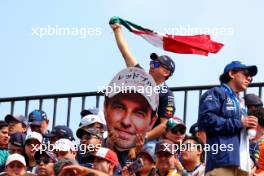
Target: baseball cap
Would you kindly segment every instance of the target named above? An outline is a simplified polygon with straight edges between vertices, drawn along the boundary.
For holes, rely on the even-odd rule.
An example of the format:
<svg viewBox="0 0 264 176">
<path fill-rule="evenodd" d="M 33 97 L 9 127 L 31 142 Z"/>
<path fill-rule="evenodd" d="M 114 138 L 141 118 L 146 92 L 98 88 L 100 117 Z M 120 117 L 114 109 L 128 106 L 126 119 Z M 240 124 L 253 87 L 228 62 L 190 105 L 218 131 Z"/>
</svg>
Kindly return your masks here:
<svg viewBox="0 0 264 176">
<path fill-rule="evenodd" d="M 119 163 L 116 153 L 110 149 L 102 147 L 100 148 L 99 148 L 95 155 L 95 156 L 106 160 L 112 163 L 117 167 L 119 166 Z"/>
<path fill-rule="evenodd" d="M 58 125 L 54 127 L 50 133 L 42 135 L 46 138 L 56 137 L 61 138 L 66 138 L 70 140 L 74 140 L 74 138 L 72 130 L 68 127 L 64 125 Z"/>
<path fill-rule="evenodd" d="M 106 97 L 111 98 L 116 95 L 120 93 L 127 93 L 136 92 L 142 95 L 146 99 L 153 111 L 156 111 L 159 101 L 159 94 L 158 92 L 154 90 L 156 86 L 156 84 L 152 76 L 145 72 L 143 69 L 134 67 L 131 67 L 124 69 L 119 72 L 115 76 L 111 81 L 108 86 L 108 89 L 106 89 Z M 151 90 L 148 90 L 150 86 Z"/>
<path fill-rule="evenodd" d="M 6 121 L 0 120 L 0 129 L 4 127 L 8 127 L 8 123 L 4 122 Z"/>
<path fill-rule="evenodd" d="M 21 163 L 26 167 L 26 162 L 24 156 L 23 156 L 19 154 L 16 153 L 14 154 L 9 155 L 5 164 L 5 166 L 7 166 L 14 161 L 17 161 Z"/>
<path fill-rule="evenodd" d="M 181 127 L 185 129 L 186 131 L 186 127 L 184 123 L 180 118 L 176 117 L 171 117 L 173 118 L 169 118 L 167 122 L 166 127 L 168 129 L 173 129 L 175 127 Z"/>
<path fill-rule="evenodd" d="M 25 144 L 28 140 L 32 139 L 36 139 L 39 143 L 42 143 L 42 139 L 43 139 L 41 134 L 37 132 L 32 132 L 26 136 Z"/>
<path fill-rule="evenodd" d="M 92 124 L 97 123 L 95 122 L 102 124 L 105 131 L 106 129 L 106 123 L 105 118 L 103 113 L 98 113 L 98 115 L 92 115 L 94 114 L 86 115 L 86 116 L 82 118 L 80 123 L 79 128 L 82 128 Z"/>
<path fill-rule="evenodd" d="M 30 119 L 28 120 L 30 125 L 41 125 L 41 122 L 45 120 L 47 120 L 47 115 L 44 111 L 40 110 L 35 110 L 30 113 L 28 118 Z"/>
<path fill-rule="evenodd" d="M 198 126 L 198 123 L 194 123 L 191 127 L 190 126 L 189 133 L 193 135 L 194 136 L 196 132 L 198 132 L 200 130 Z"/>
<path fill-rule="evenodd" d="M 139 153 L 138 155 L 140 156 L 141 155 L 144 153 L 145 153 L 150 156 L 150 157 L 152 160 L 152 162 L 155 162 L 156 158 L 155 153 L 155 149 L 156 145 L 153 141 L 153 143 L 151 142 L 147 142 L 149 143 L 144 144 L 143 148 Z"/>
<path fill-rule="evenodd" d="M 256 65 L 252 65 L 246 66 L 248 65 L 243 64 L 239 61 L 232 61 L 232 62 L 226 65 L 224 69 L 224 74 L 232 70 L 237 69 L 244 69 L 248 70 L 249 73 L 251 77 L 255 76 L 256 75 L 258 70 L 257 71 L 257 67 Z"/>
<path fill-rule="evenodd" d="M 10 123 L 10 121 L 14 120 L 22 123 L 27 126 L 27 120 L 25 116 L 21 115 L 15 115 L 9 114 L 5 116 L 5 121 L 8 123 Z"/>
<path fill-rule="evenodd" d="M 173 147 L 173 142 L 169 140 L 165 139 L 163 139 L 159 141 L 156 145 L 155 152 L 156 154 L 160 152 L 165 152 L 169 153 L 173 155 L 174 154 Z"/>
<path fill-rule="evenodd" d="M 26 135 L 24 133 L 18 132 L 17 133 L 11 134 L 10 137 L 9 143 L 11 143 L 13 145 L 20 147 L 24 147 Z"/>
<path fill-rule="evenodd" d="M 175 64 L 174 62 L 169 56 L 165 55 L 158 56 L 156 53 L 152 53 L 150 56 L 151 59 L 154 60 L 158 60 L 161 64 L 165 66 L 167 70 L 168 69 L 171 73 L 171 75 L 172 75 L 175 69 Z"/>
<path fill-rule="evenodd" d="M 84 116 L 88 115 L 92 114 L 97 115 L 99 111 L 98 108 L 90 108 L 88 109 L 83 109 L 80 113 L 81 117 L 86 117 Z"/>
<path fill-rule="evenodd" d="M 38 159 L 42 156 L 46 156 L 51 159 L 51 160 L 55 162 L 57 159 L 56 155 L 52 152 L 43 150 L 40 150 L 36 151 L 36 152 L 34 156 L 35 159 Z"/>
<path fill-rule="evenodd" d="M 65 138 L 61 138 L 63 139 L 60 139 L 55 142 L 55 147 L 56 151 L 77 151 L 76 149 L 76 145 L 70 140 Z"/>
<path fill-rule="evenodd" d="M 254 94 L 246 94 L 244 98 L 245 100 L 245 105 L 248 106 L 255 105 L 253 106 L 258 106 L 262 107 L 263 105 L 263 103 L 259 96 L 258 96 Z"/>
<path fill-rule="evenodd" d="M 76 133 L 76 135 L 79 139 L 80 138 L 85 134 L 90 134 L 95 136 L 99 138 L 100 139 L 104 138 L 103 137 L 101 133 L 98 129 L 94 128 L 89 128 L 87 129 L 83 128 L 79 128 Z"/>
</svg>

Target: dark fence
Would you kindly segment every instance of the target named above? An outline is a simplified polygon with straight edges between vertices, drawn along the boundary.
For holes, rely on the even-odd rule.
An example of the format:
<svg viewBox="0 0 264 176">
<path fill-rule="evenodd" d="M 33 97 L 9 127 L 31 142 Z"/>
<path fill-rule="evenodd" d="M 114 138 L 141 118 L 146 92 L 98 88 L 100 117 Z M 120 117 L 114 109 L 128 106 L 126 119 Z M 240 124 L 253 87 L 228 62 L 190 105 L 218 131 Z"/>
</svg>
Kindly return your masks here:
<svg viewBox="0 0 264 176">
<path fill-rule="evenodd" d="M 24 115 L 27 116 L 29 112 L 29 105 L 31 101 L 38 101 L 38 105 L 39 105 L 38 109 L 42 109 L 43 107 L 43 102 L 49 100 L 53 101 L 52 105 L 53 113 L 53 117 L 52 126 L 55 126 L 56 119 L 58 110 L 57 105 L 58 100 L 62 99 L 66 99 L 67 100 L 67 104 L 66 106 L 67 110 L 67 115 L 66 122 L 67 126 L 70 126 L 71 113 L 72 105 L 72 99 L 75 98 L 81 99 L 81 102 L 79 106 L 79 111 L 80 111 L 86 108 L 86 99 L 89 97 L 94 97 L 95 99 L 95 106 L 99 108 L 100 104 L 100 99 L 101 101 L 103 97 L 103 93 L 93 92 L 86 92 L 82 93 L 58 94 L 44 95 L 32 96 L 12 97 L 4 98 L 0 98 L 0 110 L 2 107 L 1 105 L 5 103 L 9 104 L 10 110 L 10 114 L 17 114 L 14 110 L 17 102 L 24 102 Z M 188 119 L 187 118 L 188 116 L 187 112 L 188 98 L 188 94 L 191 92 L 198 92 L 198 98 L 194 101 L 198 102 L 203 92 L 204 91 L 219 85 L 207 85 L 203 86 L 197 86 L 175 87 L 171 87 L 171 89 L 174 93 L 179 93 L 183 94 L 183 100 L 182 102 L 176 102 L 181 104 L 183 109 L 182 110 L 182 116 L 185 123 Z M 255 88 L 255 90 L 251 92 L 257 94 L 262 98 L 262 89 L 264 86 L 264 82 L 260 82 L 262 83 L 253 83 L 248 87 L 250 87 L 248 90 L 252 89 L 250 88 Z M 0 115 L 4 115 L 6 114 L 2 114 Z M 176 100 L 177 101 L 177 97 Z"/>
</svg>

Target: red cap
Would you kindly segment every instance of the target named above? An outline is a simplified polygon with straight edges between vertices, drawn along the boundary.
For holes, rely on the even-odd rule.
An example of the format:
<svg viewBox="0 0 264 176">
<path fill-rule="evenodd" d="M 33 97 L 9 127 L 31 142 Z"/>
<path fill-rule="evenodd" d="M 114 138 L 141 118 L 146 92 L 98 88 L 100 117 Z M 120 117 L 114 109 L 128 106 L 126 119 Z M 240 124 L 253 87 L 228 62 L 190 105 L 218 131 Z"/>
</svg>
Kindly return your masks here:
<svg viewBox="0 0 264 176">
<path fill-rule="evenodd" d="M 103 158 L 104 159 L 112 163 L 116 166 L 118 167 L 119 166 L 119 162 L 117 156 L 115 152 L 107 148 L 106 148 L 103 147 L 99 148 L 95 155 L 97 157 Z"/>
</svg>

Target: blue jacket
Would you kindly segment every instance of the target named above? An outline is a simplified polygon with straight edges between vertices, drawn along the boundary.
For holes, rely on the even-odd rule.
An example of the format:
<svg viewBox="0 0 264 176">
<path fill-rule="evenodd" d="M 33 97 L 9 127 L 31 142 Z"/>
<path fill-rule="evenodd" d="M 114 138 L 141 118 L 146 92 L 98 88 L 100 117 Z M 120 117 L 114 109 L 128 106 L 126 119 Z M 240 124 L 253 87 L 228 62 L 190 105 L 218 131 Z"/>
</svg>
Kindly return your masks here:
<svg viewBox="0 0 264 176">
<path fill-rule="evenodd" d="M 220 87 L 216 87 L 209 90 L 201 97 L 199 108 L 198 125 L 199 129 L 204 130 L 207 136 L 207 145 L 209 144 L 211 150 L 206 152 L 206 172 L 218 167 L 231 166 L 240 166 L 240 156 L 239 152 L 240 140 L 240 131 L 244 128 L 241 119 L 241 113 L 240 109 L 235 100 L 234 94 L 231 89 L 222 86 Z M 212 152 L 217 146 L 218 148 L 218 152 Z M 223 149 L 225 148 L 220 149 L 221 144 L 227 148 Z"/>
</svg>

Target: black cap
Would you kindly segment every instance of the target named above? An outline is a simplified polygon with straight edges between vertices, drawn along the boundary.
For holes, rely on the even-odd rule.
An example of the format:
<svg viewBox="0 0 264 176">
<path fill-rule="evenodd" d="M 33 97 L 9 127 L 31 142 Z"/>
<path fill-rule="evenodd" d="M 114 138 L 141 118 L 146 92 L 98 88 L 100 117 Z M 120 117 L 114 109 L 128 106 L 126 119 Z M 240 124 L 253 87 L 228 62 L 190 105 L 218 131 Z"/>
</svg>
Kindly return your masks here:
<svg viewBox="0 0 264 176">
<path fill-rule="evenodd" d="M 72 130 L 68 127 L 64 125 L 58 125 L 54 127 L 50 133 L 42 135 L 46 138 L 57 137 L 60 139 L 63 138 L 66 138 L 70 140 L 74 140 L 74 138 Z"/>
<path fill-rule="evenodd" d="M 94 114 L 92 115 L 97 115 L 99 111 L 97 108 L 88 108 L 90 109 L 85 109 L 80 112 L 81 117 L 83 117 L 87 115 Z"/>
<path fill-rule="evenodd" d="M 20 132 L 16 132 L 18 133 L 11 134 L 9 142 L 10 143 L 13 145 L 15 145 L 19 147 L 24 147 L 25 142 L 26 134 Z"/>
<path fill-rule="evenodd" d="M 165 55 L 159 56 L 155 53 L 152 53 L 150 56 L 151 59 L 154 60 L 158 60 L 161 64 L 165 66 L 167 70 L 168 69 L 171 73 L 171 75 L 172 75 L 175 69 L 175 64 L 174 62 L 169 56 Z"/>
<path fill-rule="evenodd" d="M 5 116 L 5 120 L 8 124 L 9 123 L 13 120 L 17 121 L 24 124 L 26 127 L 27 125 L 27 118 L 25 116 L 21 115 L 15 115 L 9 114 Z"/>
<path fill-rule="evenodd" d="M 8 123 L 7 123 L 4 121 L 0 120 L 0 129 L 4 127 L 8 127 Z"/>
<path fill-rule="evenodd" d="M 262 101 L 257 95 L 253 94 L 246 94 L 244 98 L 245 100 L 245 105 L 248 106 L 257 106 L 261 107 L 263 106 L 263 102 Z"/>
<path fill-rule="evenodd" d="M 198 130 L 199 132 L 198 124 L 199 123 L 194 123 L 190 128 L 189 133 L 193 135 L 193 137 Z"/>
</svg>

